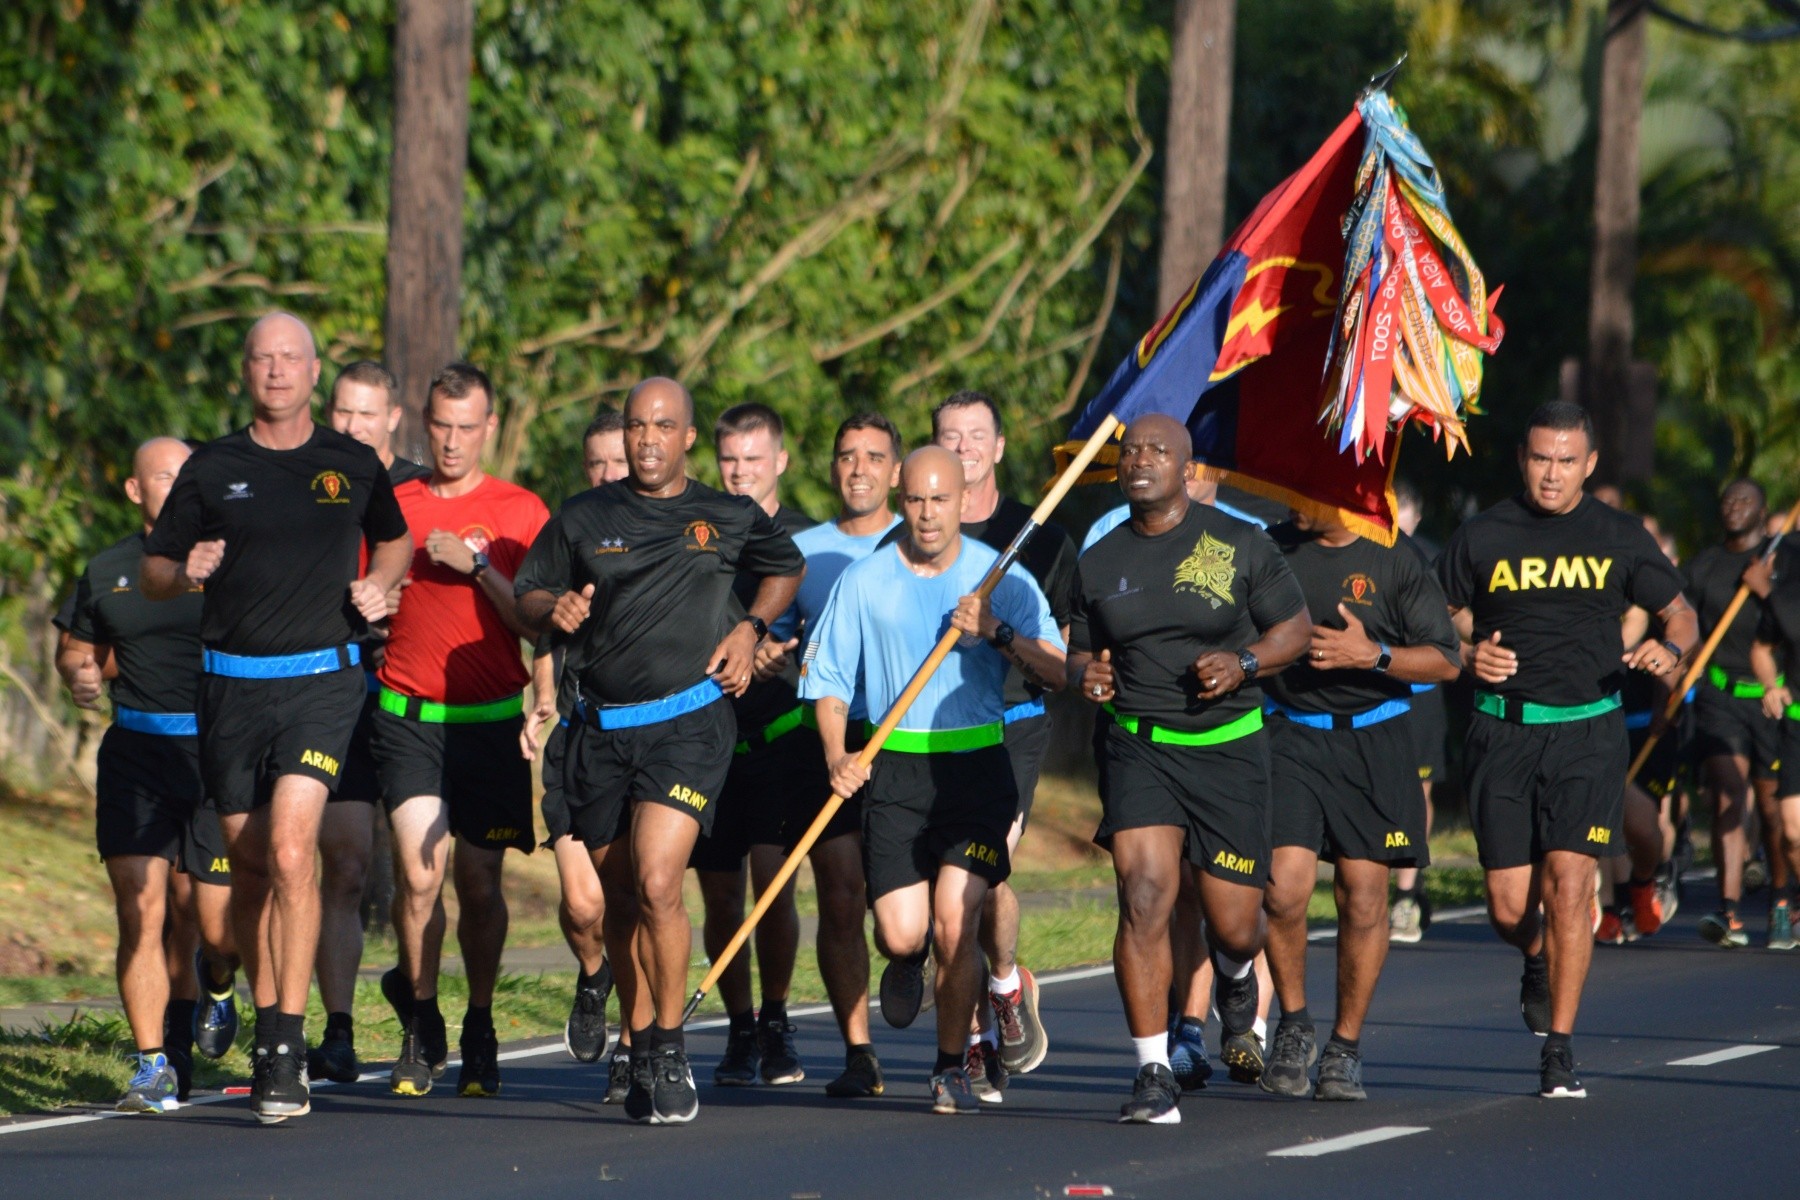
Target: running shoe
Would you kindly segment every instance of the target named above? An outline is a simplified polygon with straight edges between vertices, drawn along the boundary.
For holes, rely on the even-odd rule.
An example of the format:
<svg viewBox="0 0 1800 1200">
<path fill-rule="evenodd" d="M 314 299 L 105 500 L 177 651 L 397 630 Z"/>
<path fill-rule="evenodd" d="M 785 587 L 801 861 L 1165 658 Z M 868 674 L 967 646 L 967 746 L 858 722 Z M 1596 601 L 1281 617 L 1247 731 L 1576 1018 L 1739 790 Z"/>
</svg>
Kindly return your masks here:
<svg viewBox="0 0 1800 1200">
<path fill-rule="evenodd" d="M 1009 1081 L 1009 1073 L 997 1048 L 984 1041 L 978 1041 L 967 1048 L 963 1068 L 980 1103 L 997 1104 L 1004 1102 L 1004 1093 Z"/>
<path fill-rule="evenodd" d="M 1760 855 L 1760 849 L 1757 857 L 1750 858 L 1744 863 L 1742 879 L 1744 892 L 1752 892 L 1760 890 L 1769 883 L 1769 871 L 1766 863 Z"/>
<path fill-rule="evenodd" d="M 1795 949 L 1797 945 L 1793 932 L 1790 904 L 1785 900 L 1770 908 L 1767 947 L 1772 950 L 1788 950 Z"/>
<path fill-rule="evenodd" d="M 1178 1103 L 1182 1091 L 1170 1069 L 1156 1062 L 1141 1067 L 1134 1081 L 1131 1099 L 1121 1106 L 1120 1123 L 1180 1124 L 1181 1116 Z"/>
<path fill-rule="evenodd" d="M 1171 1029 L 1168 1045 L 1170 1067 L 1176 1082 L 1184 1093 L 1203 1089 L 1214 1073 L 1205 1044 L 1203 1022 L 1187 1017 L 1178 1017 Z"/>
<path fill-rule="evenodd" d="M 1585 1088 L 1575 1075 L 1571 1050 L 1565 1045 L 1545 1045 L 1540 1058 L 1540 1084 L 1539 1095 L 1544 1098 L 1582 1098 L 1586 1096 Z"/>
<path fill-rule="evenodd" d="M 1653 935 L 1659 931 L 1665 920 L 1665 912 L 1658 884 L 1654 880 L 1642 884 L 1628 883 L 1629 909 L 1636 932 L 1643 936 Z"/>
<path fill-rule="evenodd" d="M 196 950 L 195 969 L 202 997 L 195 1009 L 191 1038 L 199 1052 L 207 1058 L 216 1060 L 228 1052 L 235 1042 L 239 1028 L 239 1018 L 236 1002 L 235 971 L 221 985 L 214 981 L 203 954 Z"/>
<path fill-rule="evenodd" d="M 1546 1036 L 1549 1032 L 1551 1013 L 1547 962 L 1542 956 L 1525 958 L 1520 987 L 1520 1011 L 1528 1030 L 1539 1036 Z"/>
<path fill-rule="evenodd" d="M 775 1016 L 760 1021 L 756 1033 L 761 1059 L 760 1074 L 764 1083 L 777 1086 L 797 1083 L 805 1079 L 804 1069 L 797 1056 L 794 1040 L 795 1027 L 782 1016 Z"/>
<path fill-rule="evenodd" d="M 115 1110 L 123 1113 L 158 1114 L 178 1107 L 179 1083 L 176 1072 L 165 1053 L 137 1055 L 137 1066 L 124 1094 L 115 1105 Z"/>
<path fill-rule="evenodd" d="M 931 1075 L 929 1083 L 933 1112 L 941 1114 L 972 1114 L 979 1111 L 980 1103 L 974 1094 L 969 1076 L 963 1068 L 957 1067 Z"/>
<path fill-rule="evenodd" d="M 607 1086 L 601 1102 L 607 1105 L 616 1105 L 624 1103 L 631 1084 L 631 1060 L 629 1050 L 615 1051 L 609 1062 Z"/>
<path fill-rule="evenodd" d="M 250 1056 L 251 1080 L 249 1091 L 249 1099 L 253 1112 L 260 1107 L 262 1097 L 266 1088 L 269 1062 L 269 1057 L 265 1048 L 259 1047 L 253 1049 Z"/>
<path fill-rule="evenodd" d="M 1421 940 L 1423 932 L 1421 905 L 1412 897 L 1403 896 L 1396 899 L 1390 909 L 1389 943 L 1414 944 Z"/>
<path fill-rule="evenodd" d="M 689 1123 L 698 1113 L 698 1098 L 688 1057 L 684 1047 L 677 1045 L 664 1045 L 653 1050 L 649 1060 L 652 1075 L 650 1123 L 662 1125 Z"/>
<path fill-rule="evenodd" d="M 1362 1082 L 1362 1065 L 1359 1053 L 1329 1040 L 1319 1059 L 1318 1078 L 1313 1095 L 1314 1101 L 1361 1101 L 1367 1098 Z"/>
<path fill-rule="evenodd" d="M 493 1097 L 500 1093 L 500 1080 L 497 1035 L 492 1028 L 475 1032 L 465 1027 L 460 1040 L 461 1062 L 458 1081 L 458 1094 L 465 1097 Z"/>
<path fill-rule="evenodd" d="M 627 1088 L 623 1103 L 624 1112 L 627 1118 L 637 1123 L 648 1123 L 654 1120 L 653 1094 L 654 1078 L 650 1056 L 647 1051 L 639 1055 L 634 1047 L 629 1062 L 629 1074 Z"/>
<path fill-rule="evenodd" d="M 610 966 L 603 964 L 594 986 L 587 987 L 577 986 L 564 1033 L 565 1048 L 572 1058 L 583 1063 L 596 1063 L 607 1048 L 608 1034 L 606 1015 L 607 998 L 614 984 Z"/>
<path fill-rule="evenodd" d="M 1599 926 L 1594 935 L 1597 944 L 1622 945 L 1627 941 L 1620 915 L 1617 911 L 1609 909 L 1604 912 Z"/>
<path fill-rule="evenodd" d="M 446 1070 L 449 1055 L 446 1024 L 441 1012 L 433 1011 L 419 1014 L 417 1020 L 417 1029 L 420 1052 L 429 1067 L 433 1080 L 442 1077 Z"/>
<path fill-rule="evenodd" d="M 739 1027 L 735 1025 L 728 1029 L 727 1044 L 724 1056 L 714 1071 L 713 1080 L 715 1086 L 751 1086 L 757 1080 L 760 1063 L 760 1040 L 758 1027 L 752 1024 Z"/>
<path fill-rule="evenodd" d="M 1283 1021 L 1277 1025 L 1269 1057 L 1260 1077 L 1259 1086 L 1268 1093 L 1296 1098 L 1304 1097 L 1310 1089 L 1309 1069 L 1320 1059 L 1314 1028 L 1309 1024 Z"/>
<path fill-rule="evenodd" d="M 1680 908 L 1682 896 L 1682 888 L 1679 880 L 1672 876 L 1657 883 L 1657 891 L 1664 923 L 1672 921 Z"/>
<path fill-rule="evenodd" d="M 880 1096 L 884 1093 L 884 1082 L 878 1058 L 872 1051 L 857 1050 L 847 1053 L 845 1072 L 825 1086 L 826 1095 L 835 1098 L 856 1098 Z"/>
<path fill-rule="evenodd" d="M 883 1018 L 893 1028 L 907 1028 L 915 1021 L 918 1015 L 932 1006 L 934 967 L 930 950 L 928 946 L 916 956 L 891 959 L 884 968 L 880 982 L 879 993 Z"/>
<path fill-rule="evenodd" d="M 267 1075 L 263 1091 L 255 1110 L 258 1121 L 267 1124 L 277 1123 L 288 1118 L 307 1115 L 310 1111 L 309 1083 L 304 1060 L 304 1047 L 283 1042 L 268 1051 Z"/>
<path fill-rule="evenodd" d="M 1216 971 L 1215 1003 L 1222 1025 L 1221 1059 L 1227 1064 L 1229 1077 L 1235 1082 L 1250 1084 L 1259 1081 L 1264 1065 L 1263 1047 L 1254 1030 L 1259 987 L 1252 969 L 1239 980 L 1228 980 L 1222 971 Z"/>
<path fill-rule="evenodd" d="M 1034 976 L 1026 967 L 1017 966 L 1020 987 L 1008 993 L 990 992 L 990 1000 L 995 1016 L 1002 1063 L 1011 1074 L 1025 1074 L 1037 1068 L 1047 1055 L 1048 1041 L 1039 1010 L 1039 990 Z"/>
<path fill-rule="evenodd" d="M 338 1084 L 356 1083 L 360 1076 L 360 1067 L 355 1052 L 352 1032 L 347 1029 L 327 1029 L 319 1045 L 309 1051 L 307 1058 L 309 1078 L 329 1080 Z"/>
<path fill-rule="evenodd" d="M 434 1075 L 423 1054 L 417 1033 L 408 1028 L 404 1033 L 400 1053 L 390 1071 L 390 1089 L 395 1095 L 424 1096 L 430 1092 Z"/>
<path fill-rule="evenodd" d="M 1701 918 L 1698 924 L 1700 934 L 1708 941 L 1723 948 L 1735 948 L 1748 946 L 1748 935 L 1742 922 L 1735 912 L 1721 910 Z"/>
</svg>

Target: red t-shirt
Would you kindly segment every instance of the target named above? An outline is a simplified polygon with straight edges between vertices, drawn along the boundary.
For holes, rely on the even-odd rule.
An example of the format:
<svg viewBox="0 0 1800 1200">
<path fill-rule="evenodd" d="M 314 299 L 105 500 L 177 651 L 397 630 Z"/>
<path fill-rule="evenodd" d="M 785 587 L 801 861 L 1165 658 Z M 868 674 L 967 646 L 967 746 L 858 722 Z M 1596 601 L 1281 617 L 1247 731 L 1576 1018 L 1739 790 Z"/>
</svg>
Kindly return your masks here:
<svg viewBox="0 0 1800 1200">
<path fill-rule="evenodd" d="M 470 547 L 487 554 L 493 569 L 510 578 L 516 575 L 529 548 L 549 516 L 546 506 L 530 491 L 490 476 L 466 495 L 445 499 L 432 494 L 424 480 L 399 484 L 394 490 L 413 538 L 414 556 L 399 608 L 391 619 L 391 631 L 378 677 L 385 686 L 407 695 L 453 704 L 481 704 L 520 693 L 529 681 L 518 636 L 508 628 L 476 579 L 431 561 L 425 546 L 431 531 L 441 529 L 458 534 Z"/>
</svg>

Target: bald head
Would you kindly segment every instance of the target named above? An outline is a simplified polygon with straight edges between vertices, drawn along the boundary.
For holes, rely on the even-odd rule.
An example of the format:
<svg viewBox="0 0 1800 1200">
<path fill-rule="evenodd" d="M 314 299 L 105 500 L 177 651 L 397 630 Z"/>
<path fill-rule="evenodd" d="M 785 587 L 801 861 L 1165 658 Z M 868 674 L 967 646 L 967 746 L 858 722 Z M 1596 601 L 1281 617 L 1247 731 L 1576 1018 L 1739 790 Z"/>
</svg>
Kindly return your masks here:
<svg viewBox="0 0 1800 1200">
<path fill-rule="evenodd" d="M 1120 442 L 1117 473 L 1120 488 L 1135 514 L 1172 504 L 1185 513 L 1186 491 L 1192 447 L 1191 437 L 1183 424 L 1163 414 L 1148 414 L 1138 418 L 1127 427 Z"/>
<path fill-rule="evenodd" d="M 143 442 L 133 454 L 133 476 L 141 480 L 163 468 L 172 466 L 177 470 L 192 452 L 186 443 L 179 439 L 169 436 L 158 436 Z"/>
<path fill-rule="evenodd" d="M 1182 423 L 1165 414 L 1151 413 L 1139 417 L 1128 426 L 1123 434 L 1122 441 L 1153 439 L 1163 443 L 1173 452 L 1177 452 L 1184 463 L 1192 457 L 1192 444 L 1191 435 Z"/>
<path fill-rule="evenodd" d="M 312 394 L 321 373 L 313 336 L 306 324 L 292 314 L 278 311 L 266 315 L 255 323 L 244 341 L 243 378 L 259 424 L 283 425 L 310 436 Z"/>
<path fill-rule="evenodd" d="M 655 497 L 678 495 L 686 486 L 686 456 L 697 436 L 693 399 L 687 389 L 677 381 L 663 377 L 651 377 L 634 386 L 627 398 L 624 414 L 624 447 L 633 488 L 642 494 Z"/>
<path fill-rule="evenodd" d="M 904 460 L 901 473 L 901 508 L 907 527 L 910 557 L 916 562 L 935 561 L 946 554 L 953 555 L 959 542 L 962 502 L 965 487 L 962 461 L 954 454 L 941 446 L 931 445 L 916 450 Z"/>
<path fill-rule="evenodd" d="M 134 454 L 132 475 L 124 482 L 128 498 L 142 510 L 146 532 L 153 527 L 164 503 L 191 451 L 185 443 L 174 437 L 154 437 L 140 445 Z"/>
<path fill-rule="evenodd" d="M 244 346 L 244 357 L 249 359 L 260 338 L 266 335 L 277 336 L 284 335 L 296 339 L 304 346 L 307 358 L 311 360 L 317 358 L 316 343 L 309 326 L 297 316 L 285 311 L 273 311 L 258 319 L 247 333 Z"/>
<path fill-rule="evenodd" d="M 628 394 L 625 409 L 627 420 L 638 400 L 670 402 L 679 404 L 689 426 L 695 425 L 695 405 L 690 392 L 678 381 L 665 377 L 649 377 L 636 384 Z"/>
</svg>

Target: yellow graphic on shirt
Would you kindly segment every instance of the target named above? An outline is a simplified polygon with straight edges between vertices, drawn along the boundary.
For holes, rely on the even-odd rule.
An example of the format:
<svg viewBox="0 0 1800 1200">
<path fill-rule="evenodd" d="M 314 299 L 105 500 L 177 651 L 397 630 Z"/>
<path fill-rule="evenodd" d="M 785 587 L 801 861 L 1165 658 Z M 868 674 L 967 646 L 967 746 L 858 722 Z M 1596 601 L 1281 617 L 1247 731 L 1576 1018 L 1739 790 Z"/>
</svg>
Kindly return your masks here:
<svg viewBox="0 0 1800 1200">
<path fill-rule="evenodd" d="M 1203 533 L 1193 552 L 1178 565 L 1175 574 L 1175 590 L 1196 592 L 1208 597 L 1214 608 L 1234 602 L 1232 588 L 1235 578 L 1235 547 Z"/>
</svg>

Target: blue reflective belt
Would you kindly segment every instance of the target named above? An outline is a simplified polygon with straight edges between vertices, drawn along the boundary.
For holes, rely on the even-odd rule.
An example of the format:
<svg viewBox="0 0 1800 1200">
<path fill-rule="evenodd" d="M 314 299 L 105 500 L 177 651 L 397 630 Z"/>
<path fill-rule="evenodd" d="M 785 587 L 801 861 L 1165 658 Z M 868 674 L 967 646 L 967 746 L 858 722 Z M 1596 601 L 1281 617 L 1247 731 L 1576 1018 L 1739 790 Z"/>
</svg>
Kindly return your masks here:
<svg viewBox="0 0 1800 1200">
<path fill-rule="evenodd" d="M 360 664 L 360 647 L 351 645 L 282 656 L 244 656 L 228 654 L 209 649 L 203 650 L 203 669 L 208 674 L 231 678 L 261 680 L 301 677 L 333 672 Z"/>
<path fill-rule="evenodd" d="M 1411 690 L 1414 695 L 1420 695 L 1434 690 L 1440 685 L 1425 683 L 1415 683 L 1410 685 Z"/>
<path fill-rule="evenodd" d="M 1042 696 L 1034 699 L 1008 708 L 1003 715 L 1003 723 L 1008 725 L 1034 717 L 1046 715 L 1046 706 Z"/>
<path fill-rule="evenodd" d="M 638 727 L 671 719 L 696 711 L 721 698 L 724 694 L 710 677 L 683 691 L 649 703 L 594 708 L 583 701 L 577 701 L 576 714 L 584 721 L 604 730 Z"/>
<path fill-rule="evenodd" d="M 1311 728 L 1324 730 L 1337 729 L 1360 729 L 1375 725 L 1410 712 L 1410 700 L 1394 699 L 1358 714 L 1337 714 L 1308 712 L 1287 707 L 1271 701 L 1266 701 L 1266 711 L 1280 713 L 1292 722 Z"/>
<path fill-rule="evenodd" d="M 197 716 L 192 713 L 152 713 L 114 704 L 114 725 L 135 732 L 160 736 L 196 736 L 198 732 Z"/>
<path fill-rule="evenodd" d="M 1654 713 L 1649 711 L 1641 712 L 1627 712 L 1624 717 L 1625 728 L 1629 731 L 1648 729 L 1653 721 Z"/>
</svg>

